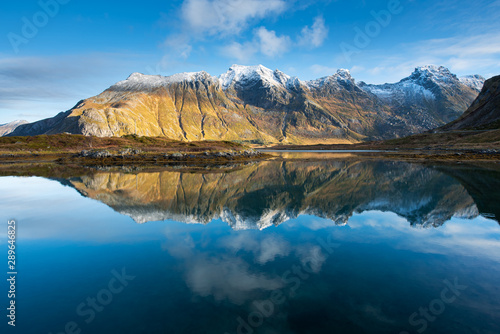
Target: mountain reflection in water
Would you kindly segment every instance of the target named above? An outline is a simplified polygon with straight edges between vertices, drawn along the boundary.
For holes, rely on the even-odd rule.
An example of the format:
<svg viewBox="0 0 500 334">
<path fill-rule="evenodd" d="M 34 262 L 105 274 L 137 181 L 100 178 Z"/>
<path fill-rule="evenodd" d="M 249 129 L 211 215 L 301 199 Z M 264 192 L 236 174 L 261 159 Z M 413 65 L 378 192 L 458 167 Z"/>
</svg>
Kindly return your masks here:
<svg viewBox="0 0 500 334">
<path fill-rule="evenodd" d="M 500 172 L 476 167 L 451 166 L 426 167 L 421 165 L 401 162 L 371 161 L 346 161 L 324 160 L 320 161 L 267 161 L 230 171 L 181 172 L 173 170 L 131 173 L 119 172 L 100 172 L 90 175 L 60 180 L 76 189 L 84 196 L 99 200 L 123 215 L 128 215 L 138 223 L 153 221 L 174 220 L 189 223 L 208 223 L 215 219 L 220 219 L 235 229 L 263 229 L 272 225 L 278 225 L 301 215 L 311 215 L 332 220 L 339 225 L 347 224 L 352 214 L 372 210 L 392 212 L 404 218 L 413 226 L 438 227 L 453 217 L 472 219 L 481 214 L 487 217 L 498 219 L 500 211 L 496 199 L 500 198 Z"/>
<path fill-rule="evenodd" d="M 248 333 L 279 334 L 368 333 L 429 333 L 500 333 L 500 265 L 500 226 L 490 218 L 499 218 L 500 168 L 495 164 L 486 164 L 482 167 L 453 164 L 428 165 L 349 158 L 321 160 L 315 156 L 302 157 L 210 169 L 173 166 L 136 170 L 121 168 L 90 170 L 52 165 L 34 170 L 46 177 L 0 177 L 0 209 L 5 223 L 13 216 L 19 227 L 15 245 L 19 255 L 19 285 L 16 293 L 19 319 L 15 329 L 22 334 L 62 333 L 75 321 L 82 333 L 184 333 L 229 334 Z M 120 293 L 103 300 L 109 282 L 114 282 L 115 271 L 134 277 Z M 438 309 L 442 292 L 451 283 L 463 288 L 453 301 Z M 80 312 L 89 300 L 97 300 L 103 305 L 92 320 Z M 421 310 L 432 310 L 432 320 L 427 321 Z M 261 322 L 254 321 L 257 310 L 264 315 Z M 7 244 L 6 228 L 0 236 Z"/>
</svg>

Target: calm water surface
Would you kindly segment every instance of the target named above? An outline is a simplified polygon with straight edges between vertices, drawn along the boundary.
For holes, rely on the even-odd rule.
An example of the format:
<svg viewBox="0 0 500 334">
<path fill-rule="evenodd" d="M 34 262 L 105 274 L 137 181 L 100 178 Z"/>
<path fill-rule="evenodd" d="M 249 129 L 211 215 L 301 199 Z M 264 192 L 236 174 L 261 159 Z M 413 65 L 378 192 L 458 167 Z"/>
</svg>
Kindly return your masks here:
<svg viewBox="0 0 500 334">
<path fill-rule="evenodd" d="M 500 333 L 500 203 L 500 174 L 498 165 L 475 167 L 461 165 L 429 166 L 396 162 L 338 160 L 265 162 L 229 169 L 180 172 L 173 168 L 151 171 L 100 171 L 67 177 L 0 177 L 1 247 L 7 261 L 7 219 L 17 220 L 16 328 L 7 327 L 6 311 L 2 311 L 2 333 L 408 333 Z M 7 305 L 7 285 L 2 281 L 3 305 Z"/>
</svg>

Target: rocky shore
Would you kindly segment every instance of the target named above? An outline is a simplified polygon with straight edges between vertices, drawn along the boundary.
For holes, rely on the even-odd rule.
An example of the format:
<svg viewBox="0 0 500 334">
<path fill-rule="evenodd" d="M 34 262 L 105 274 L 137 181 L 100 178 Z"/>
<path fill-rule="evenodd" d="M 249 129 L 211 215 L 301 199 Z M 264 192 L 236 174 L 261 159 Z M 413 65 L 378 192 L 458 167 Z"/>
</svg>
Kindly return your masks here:
<svg viewBox="0 0 500 334">
<path fill-rule="evenodd" d="M 126 149 L 113 152 L 109 150 L 99 149 L 97 150 L 83 150 L 77 154 L 72 155 L 59 158 L 56 162 L 65 163 L 72 162 L 81 164 L 98 163 L 102 164 L 131 163 L 129 164 L 139 163 L 146 164 L 151 163 L 155 164 L 159 163 L 178 162 L 213 162 L 236 161 L 262 159 L 269 157 L 267 154 L 250 149 L 243 150 L 213 151 L 206 151 L 199 153 L 195 153 L 191 152 L 187 153 L 177 152 L 170 153 L 144 152 L 139 149 Z"/>
</svg>

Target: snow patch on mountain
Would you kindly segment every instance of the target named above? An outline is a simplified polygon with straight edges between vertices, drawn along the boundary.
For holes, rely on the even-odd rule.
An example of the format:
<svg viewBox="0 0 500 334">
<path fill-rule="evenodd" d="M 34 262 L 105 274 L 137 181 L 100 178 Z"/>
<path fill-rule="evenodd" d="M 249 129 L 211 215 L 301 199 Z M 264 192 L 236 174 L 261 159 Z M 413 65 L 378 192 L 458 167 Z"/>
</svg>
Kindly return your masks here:
<svg viewBox="0 0 500 334">
<path fill-rule="evenodd" d="M 24 120 L 18 120 L 8 123 L 4 124 L 0 124 L 0 136 L 4 136 L 9 134 L 13 132 L 17 127 L 24 124 L 28 124 L 28 122 Z"/>
<path fill-rule="evenodd" d="M 362 82 L 358 85 L 360 88 L 377 96 L 382 100 L 387 102 L 408 100 L 409 102 L 416 99 L 433 100 L 437 98 L 431 89 L 437 86 L 449 86 L 460 83 L 457 77 L 446 68 L 442 66 L 430 65 L 425 66 L 417 67 L 409 77 L 402 79 L 399 83 L 376 85 L 366 84 Z"/>
<path fill-rule="evenodd" d="M 139 73 L 133 73 L 125 80 L 121 81 L 110 87 L 111 90 L 127 90 L 146 91 L 176 83 L 185 82 L 194 82 L 207 79 L 219 83 L 224 90 L 235 86 L 241 88 L 250 87 L 259 82 L 265 87 L 276 87 L 288 90 L 296 90 L 303 86 L 312 89 L 320 89 L 326 85 L 342 87 L 357 85 L 347 69 L 339 69 L 335 74 L 310 81 L 302 81 L 296 77 L 292 77 L 278 70 L 272 70 L 262 65 L 251 66 L 235 65 L 230 66 L 228 71 L 217 77 L 212 76 L 205 71 L 180 73 L 169 76 L 153 75 L 147 75 Z M 419 67 L 408 77 L 395 84 L 372 85 L 361 82 L 356 86 L 375 95 L 384 100 L 390 100 L 406 98 L 415 98 L 436 99 L 430 88 L 431 85 L 448 86 L 461 83 L 480 92 L 485 79 L 479 75 L 472 75 L 459 78 L 443 66 L 428 65 Z"/>
<path fill-rule="evenodd" d="M 237 64 L 231 66 L 227 72 L 219 76 L 219 81 L 224 91 L 234 85 L 237 85 L 241 87 L 251 86 L 260 81 L 265 87 L 280 87 L 285 89 L 289 89 L 297 86 L 300 82 L 299 78 L 289 76 L 278 70 L 273 71 L 270 69 L 262 65 L 251 66 L 235 65 Z"/>
<path fill-rule="evenodd" d="M 411 80 L 420 83 L 424 83 L 427 79 L 435 83 L 442 84 L 451 84 L 457 81 L 458 79 L 454 74 L 450 72 L 448 68 L 442 66 L 430 65 L 425 66 L 417 67 L 410 77 L 402 80 Z"/>
<path fill-rule="evenodd" d="M 473 219 L 479 216 L 480 214 L 479 210 L 475 203 L 471 205 L 466 207 L 454 213 L 453 217 L 457 218 L 466 219 Z"/>
<path fill-rule="evenodd" d="M 449 71 L 446 67 L 433 65 L 417 67 L 411 75 L 397 83 L 377 85 L 372 85 L 361 82 L 357 85 L 362 89 L 375 95 L 382 100 L 386 102 L 396 102 L 426 100 L 436 100 L 435 92 L 438 87 L 454 87 L 457 85 L 465 85 L 479 92 L 481 89 L 485 79 L 479 75 L 475 75 L 459 78 L 454 74 Z"/>
<path fill-rule="evenodd" d="M 414 99 L 419 99 L 432 100 L 436 98 L 433 92 L 419 84 L 415 82 L 409 81 L 404 81 L 394 84 L 371 85 L 360 83 L 359 87 L 364 90 L 377 96 L 381 100 L 386 102 L 390 102 L 395 100 Z"/>
<path fill-rule="evenodd" d="M 460 82 L 469 87 L 478 91 L 478 92 L 481 91 L 483 86 L 486 79 L 480 75 L 467 75 L 469 76 L 464 76 L 459 78 Z"/>
<path fill-rule="evenodd" d="M 305 81 L 305 85 L 311 89 L 317 89 L 322 87 L 326 85 L 332 85 L 339 84 L 344 85 L 349 82 L 355 82 L 351 75 L 349 70 L 345 69 L 339 69 L 336 73 L 330 76 L 323 77 L 315 80 Z"/>
<path fill-rule="evenodd" d="M 110 87 L 111 90 L 135 90 L 139 91 L 144 90 L 149 90 L 161 87 L 164 87 L 174 83 L 189 82 L 194 82 L 209 79 L 218 80 L 204 71 L 200 72 L 187 72 L 175 74 L 170 76 L 152 75 L 147 75 L 137 72 L 133 73 L 125 80 L 121 81 Z"/>
</svg>

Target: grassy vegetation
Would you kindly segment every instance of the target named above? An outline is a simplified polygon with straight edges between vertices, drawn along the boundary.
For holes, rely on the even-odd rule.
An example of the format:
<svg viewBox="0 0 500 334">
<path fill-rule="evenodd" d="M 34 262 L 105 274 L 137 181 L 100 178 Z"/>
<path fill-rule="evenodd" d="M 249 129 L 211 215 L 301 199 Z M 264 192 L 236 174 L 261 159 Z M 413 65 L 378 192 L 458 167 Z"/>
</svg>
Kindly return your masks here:
<svg viewBox="0 0 500 334">
<path fill-rule="evenodd" d="M 57 162 L 67 165 L 107 164 L 112 165 L 128 164 L 133 165 L 155 165 L 169 163 L 173 160 L 194 163 L 200 162 L 207 163 L 222 163 L 226 161 L 236 161 L 257 160 L 270 157 L 268 155 L 248 156 L 243 154 L 231 156 L 220 156 L 217 152 L 240 152 L 248 149 L 243 144 L 229 141 L 204 141 L 186 142 L 173 140 L 162 137 L 144 137 L 133 135 L 121 137 L 101 138 L 67 134 L 47 135 L 19 137 L 0 137 L 0 163 L 9 164 L 20 162 L 30 163 Z M 455 132 L 427 133 L 391 140 L 353 144 L 333 145 L 293 146 L 285 145 L 273 147 L 277 149 L 338 150 L 389 150 L 392 159 L 397 154 L 399 158 L 418 159 L 458 159 L 463 160 L 474 159 L 483 160 L 500 158 L 500 154 L 490 154 L 484 150 L 493 149 L 500 150 L 500 129 L 495 130 L 483 131 L 476 130 Z M 96 158 L 80 157 L 76 154 L 83 150 L 106 150 L 113 153 L 109 158 Z M 120 150 L 134 149 L 140 152 L 131 156 L 124 157 Z M 181 158 L 171 158 L 172 153 L 184 153 Z M 377 155 L 384 158 L 387 152 Z M 462 152 L 466 152 L 467 156 L 462 156 Z M 454 150 L 461 153 L 449 152 Z"/>
<path fill-rule="evenodd" d="M 241 150 L 246 148 L 242 145 L 234 142 L 222 141 L 209 141 L 185 142 L 172 140 L 161 137 L 144 137 L 133 135 L 129 135 L 122 137 L 98 138 L 100 137 L 89 137 L 81 135 L 63 134 L 57 134 L 55 135 L 23 136 L 15 137 L 0 137 L 0 153 L 9 153 L 13 154 L 20 153 L 54 154 L 59 153 L 75 153 L 84 150 L 100 149 L 113 150 L 117 150 L 129 148 L 134 148 L 139 149 L 144 152 L 159 153 L 188 152 L 220 151 L 229 150 Z"/>
<path fill-rule="evenodd" d="M 42 163 L 56 163 L 64 165 L 87 166 L 95 165 L 116 166 L 124 165 L 137 166 L 153 166 L 172 163 L 213 164 L 240 163 L 251 160 L 260 160 L 270 157 L 261 153 L 252 151 L 242 144 L 228 141 L 207 141 L 185 142 L 168 139 L 161 137 L 143 137 L 132 135 L 121 137 L 102 138 L 98 137 L 88 137 L 81 135 L 57 134 L 55 135 L 47 135 L 19 137 L 0 137 L 0 165 L 11 165 L 19 163 L 30 163 L 34 165 Z M 86 154 L 79 154 L 85 150 Z"/>
<path fill-rule="evenodd" d="M 423 149 L 444 150 L 472 150 L 495 149 L 500 149 L 500 129 L 487 131 L 475 130 L 437 133 L 424 133 L 401 138 L 383 141 L 377 141 L 354 144 L 346 145 L 298 145 L 288 146 L 282 145 L 272 147 L 278 149 L 303 149 L 326 150 L 390 150 L 397 149 L 418 150 Z"/>
<path fill-rule="evenodd" d="M 449 148 L 456 149 L 465 148 L 469 149 L 500 148 L 500 130 L 485 131 L 469 130 L 471 131 L 460 131 L 436 133 L 427 133 L 415 135 L 403 138 L 390 140 L 380 143 L 380 145 L 397 147 L 417 147 L 428 146 L 434 148 Z"/>
</svg>

